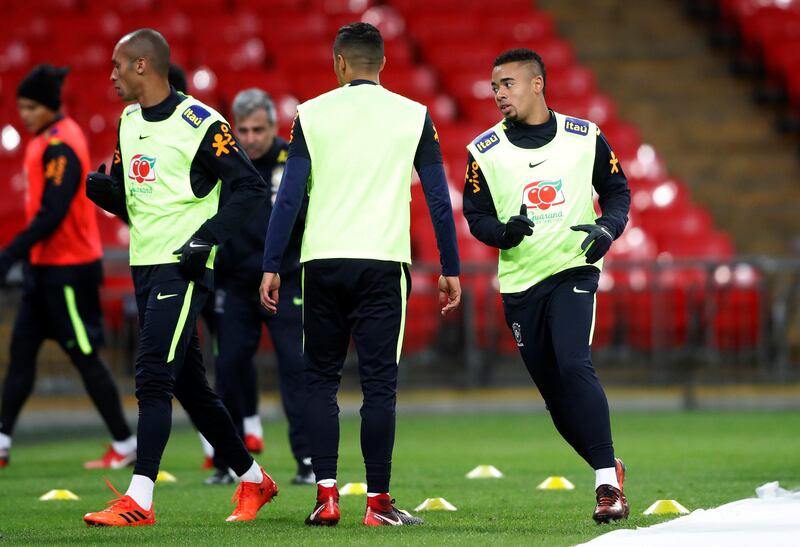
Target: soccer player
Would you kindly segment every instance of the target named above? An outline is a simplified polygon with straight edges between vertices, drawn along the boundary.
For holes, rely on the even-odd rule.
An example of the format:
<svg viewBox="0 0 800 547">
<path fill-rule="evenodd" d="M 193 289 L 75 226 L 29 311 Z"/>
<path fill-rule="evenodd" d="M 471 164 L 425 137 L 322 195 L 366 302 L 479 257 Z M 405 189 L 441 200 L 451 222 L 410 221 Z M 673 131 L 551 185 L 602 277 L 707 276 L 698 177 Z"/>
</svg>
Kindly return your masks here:
<svg viewBox="0 0 800 547">
<path fill-rule="evenodd" d="M 266 324 L 276 350 L 282 403 L 289 423 L 289 441 L 298 466 L 294 484 L 316 484 L 310 462 L 310 450 L 304 422 L 304 414 L 307 398 L 304 376 L 302 340 L 302 298 L 300 286 L 300 248 L 307 204 L 305 199 L 291 233 L 289 246 L 281 265 L 282 292 L 286 303 L 277 315 L 270 315 L 260 305 L 258 297 L 264 242 L 273 202 L 277 194 L 288 153 L 288 142 L 277 136 L 277 118 L 275 105 L 269 95 L 262 90 L 253 88 L 242 91 L 233 99 L 232 110 L 239 142 L 268 185 L 269 197 L 265 210 L 252 215 L 237 238 L 229 240 L 218 249 L 215 265 L 217 293 L 218 356 L 216 360 L 216 390 L 225 403 L 234 421 L 244 428 L 243 420 L 260 420 L 253 407 L 254 401 L 247 402 L 256 386 L 256 374 L 253 358 L 258 347 L 262 324 Z M 219 458 L 215 458 L 216 473 L 205 482 L 211 484 L 226 483 L 231 480 L 227 465 Z M 222 202 L 226 202 L 227 196 L 223 188 Z"/>
<path fill-rule="evenodd" d="M 335 525 L 340 517 L 336 484 L 339 434 L 337 394 L 351 334 L 359 357 L 359 370 L 363 394 L 361 440 L 368 488 L 367 509 L 362 523 L 369 526 L 422 524 L 422 520 L 397 510 L 389 493 L 390 471 L 395 429 L 396 383 L 409 287 L 410 241 L 410 175 L 413 167 L 419 173 L 436 231 L 442 265 L 439 287 L 444 316 L 460 305 L 459 262 L 452 212 L 436 130 L 424 106 L 389 91 L 379 85 L 379 74 L 385 63 L 383 40 L 377 28 L 365 23 L 355 23 L 339 28 L 333 47 L 335 73 L 341 87 L 300 105 L 291 133 L 288 161 L 269 225 L 264 253 L 261 302 L 268 311 L 279 314 L 278 293 L 282 260 L 306 192 L 309 202 L 300 260 L 303 266 L 303 323 L 306 378 L 310 395 L 306 415 L 314 471 L 318 485 L 316 506 L 305 522 L 309 525 Z"/>
<path fill-rule="evenodd" d="M 178 93 L 168 84 L 169 46 L 161 34 L 151 29 L 139 29 L 123 37 L 113 49 L 111 79 L 122 101 L 137 103 L 125 107 L 119 123 L 119 137 L 110 174 L 105 174 L 104 166 L 87 177 L 87 195 L 105 210 L 130 218 L 130 260 L 139 313 L 140 336 L 136 362 L 136 393 L 139 405 L 138 458 L 128 491 L 104 510 L 83 516 L 88 525 L 122 526 L 155 524 L 152 499 L 154 483 L 171 428 L 171 397 L 179 400 L 194 423 L 239 477 L 240 483 L 234 496 L 236 506 L 228 521 L 254 520 L 259 509 L 277 494 L 277 485 L 249 455 L 224 405 L 207 383 L 196 331 L 197 316 L 213 287 L 213 263 L 216 246 L 237 230 L 241 220 L 263 204 L 267 186 L 240 147 L 229 125 L 216 111 L 194 99 Z M 219 206 L 220 185 L 230 188 L 231 197 L 223 207 Z"/>
<path fill-rule="evenodd" d="M 614 455 L 607 399 L 592 364 L 590 350 L 594 319 L 595 297 L 603 256 L 626 227 L 631 195 L 619 162 L 597 125 L 549 110 L 545 100 L 546 71 L 540 55 L 528 49 L 515 49 L 503 53 L 493 62 L 492 85 L 497 105 L 504 119 L 469 144 L 463 209 L 473 235 L 487 245 L 500 249 L 498 275 L 506 319 L 527 368 L 543 397 L 555 425 L 567 442 L 595 469 L 597 504 L 592 517 L 599 523 L 628 517 L 629 508 L 623 489 L 624 465 Z M 598 192 L 602 216 L 596 219 L 592 188 Z"/>
<path fill-rule="evenodd" d="M 22 407 L 30 395 L 34 384 L 37 354 L 45 339 L 53 337 L 67 354 L 80 375 L 88 393 L 112 435 L 113 442 L 101 459 L 84 463 L 86 468 L 121 468 L 136 460 L 136 441 L 124 418 L 117 387 L 97 351 L 103 345 L 103 320 L 98 289 L 102 281 L 102 248 L 96 220 L 96 209 L 84 194 L 84 178 L 88 172 L 89 152 L 85 136 L 74 120 L 60 113 L 62 84 L 68 69 L 45 64 L 36 66 L 21 82 L 17 90 L 18 111 L 26 130 L 34 136 L 27 146 L 24 160 L 27 188 L 25 212 L 28 224 L 0 254 L 0 284 L 4 283 L 9 269 L 17 261 L 26 260 L 24 291 L 11 336 L 10 363 L 4 383 L 0 411 L 0 468 L 8 465 L 13 430 Z"/>
</svg>

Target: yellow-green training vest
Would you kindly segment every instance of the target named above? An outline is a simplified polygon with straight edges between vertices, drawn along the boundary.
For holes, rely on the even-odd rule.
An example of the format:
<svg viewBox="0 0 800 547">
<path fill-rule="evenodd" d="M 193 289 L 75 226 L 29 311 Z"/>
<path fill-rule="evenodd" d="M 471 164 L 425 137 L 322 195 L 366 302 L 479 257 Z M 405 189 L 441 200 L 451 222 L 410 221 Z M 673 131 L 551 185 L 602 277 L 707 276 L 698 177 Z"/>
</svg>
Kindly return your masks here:
<svg viewBox="0 0 800 547">
<path fill-rule="evenodd" d="M 136 266 L 176 263 L 180 258 L 172 253 L 181 247 L 207 219 L 215 215 L 219 207 L 220 181 L 209 194 L 201 198 L 194 195 L 190 182 L 191 164 L 210 125 L 219 120 L 226 123 L 223 117 L 211 108 L 188 96 L 177 106 L 175 111 L 166 121 L 146 122 L 138 104 L 127 106 L 122 114 L 119 134 L 120 150 L 125 182 L 126 204 L 130 222 L 130 264 Z M 213 267 L 216 246 L 208 259 L 207 267 Z"/>
<path fill-rule="evenodd" d="M 376 85 L 363 84 L 354 86 L 347 85 L 322 95 L 298 106 L 298 114 L 311 158 L 311 178 L 308 186 L 309 204 L 301 250 L 301 263 L 318 259 L 341 258 L 368 259 L 410 263 L 410 191 L 413 162 L 426 117 L 426 107 Z"/>
<path fill-rule="evenodd" d="M 534 222 L 533 235 L 525 237 L 520 245 L 514 248 L 500 251 L 498 270 L 500 290 L 503 294 L 523 291 L 551 276 L 567 269 L 586 265 L 584 253 L 579 246 L 588 234 L 569 230 L 572 225 L 595 223 L 596 217 L 593 202 L 592 176 L 598 130 L 595 123 L 555 113 L 557 130 L 554 139 L 544 146 L 536 149 L 526 149 L 515 146 L 506 138 L 504 122 L 498 123 L 467 146 L 485 177 L 500 221 L 506 223 L 511 216 L 519 214 L 521 204 L 527 204 L 528 215 Z M 594 265 L 602 269 L 602 260 Z"/>
</svg>

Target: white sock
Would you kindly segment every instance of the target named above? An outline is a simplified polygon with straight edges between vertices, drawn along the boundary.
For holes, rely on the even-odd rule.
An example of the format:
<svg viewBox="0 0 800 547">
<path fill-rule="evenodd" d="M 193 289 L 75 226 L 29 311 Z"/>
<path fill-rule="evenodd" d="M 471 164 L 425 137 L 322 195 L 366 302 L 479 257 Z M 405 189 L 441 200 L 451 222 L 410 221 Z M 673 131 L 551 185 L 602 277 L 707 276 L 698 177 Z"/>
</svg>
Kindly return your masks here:
<svg viewBox="0 0 800 547">
<path fill-rule="evenodd" d="M 606 484 L 614 487 L 619 489 L 619 484 L 617 478 L 616 471 L 615 467 L 596 469 L 595 491 L 600 485 Z"/>
<path fill-rule="evenodd" d="M 154 481 L 145 476 L 134 474 L 126 494 L 132 498 L 140 507 L 146 510 L 150 510 L 152 506 L 152 502 L 154 486 Z"/>
<path fill-rule="evenodd" d="M 303 458 L 301 463 L 304 465 L 309 466 L 313 465 L 312 464 L 312 460 L 311 457 L 305 457 L 307 458 Z M 329 480 L 331 479 L 327 479 L 325 480 Z"/>
<path fill-rule="evenodd" d="M 240 481 L 244 482 L 261 483 L 263 479 L 263 476 L 260 467 L 256 461 L 254 460 L 251 466 L 243 475 L 239 476 Z"/>
<path fill-rule="evenodd" d="M 209 458 L 214 458 L 214 451 L 213 447 L 202 434 L 198 432 L 198 434 L 202 447 L 205 456 Z"/>
<path fill-rule="evenodd" d="M 11 447 L 11 437 L 5 434 L 1 433 L 0 434 L 0 449 L 10 449 Z"/>
<path fill-rule="evenodd" d="M 328 488 L 335 486 L 336 486 L 338 480 L 334 479 L 322 479 L 324 480 L 317 481 L 317 484 L 323 487 Z"/>
<path fill-rule="evenodd" d="M 137 441 L 136 436 L 132 435 L 130 437 L 122 441 L 112 441 L 112 448 L 119 454 L 123 455 L 127 455 L 132 453 L 136 451 L 137 445 Z"/>
<path fill-rule="evenodd" d="M 383 493 L 373 493 L 369 492 L 368 491 L 367 496 L 371 498 L 371 497 L 375 497 L 380 495 Z M 389 493 L 384 493 L 387 494 Z"/>
<path fill-rule="evenodd" d="M 243 418 L 245 435 L 253 435 L 260 438 L 263 438 L 263 430 L 259 414 L 255 414 L 255 415 Z"/>
</svg>

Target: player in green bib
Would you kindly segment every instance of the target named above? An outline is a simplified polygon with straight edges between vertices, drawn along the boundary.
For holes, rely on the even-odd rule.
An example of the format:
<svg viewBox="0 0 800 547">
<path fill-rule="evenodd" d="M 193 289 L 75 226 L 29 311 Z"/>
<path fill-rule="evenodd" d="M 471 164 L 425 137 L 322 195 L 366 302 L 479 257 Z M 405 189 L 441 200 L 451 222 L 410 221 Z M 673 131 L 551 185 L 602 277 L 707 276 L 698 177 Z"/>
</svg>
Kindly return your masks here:
<svg viewBox="0 0 800 547">
<path fill-rule="evenodd" d="M 138 440 L 139 455 L 127 493 L 103 511 L 86 514 L 85 523 L 98 526 L 154 525 L 153 490 L 162 454 L 170 433 L 172 396 L 178 399 L 194 423 L 241 480 L 235 496 L 236 508 L 227 521 L 253 520 L 259 508 L 277 493 L 277 485 L 249 455 L 224 405 L 207 383 L 195 322 L 213 286 L 213 265 L 216 246 L 234 234 L 249 215 L 265 204 L 266 184 L 241 149 L 227 121 L 216 111 L 193 98 L 176 92 L 168 83 L 169 47 L 162 35 L 152 29 L 141 29 L 124 36 L 113 50 L 111 79 L 122 100 L 135 103 L 124 108 L 119 125 L 119 139 L 110 174 L 104 174 L 104 167 L 87 177 L 87 195 L 103 208 L 127 219 L 130 227 L 130 260 L 139 314 L 140 337 L 136 360 L 136 394 L 139 405 Z M 220 207 L 220 185 L 228 186 L 231 197 Z"/>
<path fill-rule="evenodd" d="M 500 249 L 498 275 L 506 319 L 528 370 L 543 397 L 560 434 L 596 472 L 595 488 L 597 503 L 592 517 L 599 523 L 628 517 L 629 507 L 623 490 L 624 466 L 614 455 L 607 399 L 591 362 L 591 341 L 594 323 L 595 297 L 604 254 L 625 229 L 630 203 L 627 181 L 613 152 L 596 124 L 549 110 L 545 100 L 546 71 L 541 57 L 529 49 L 518 49 L 505 52 L 495 60 L 491 86 L 504 119 L 469 143 L 463 209 L 473 235 L 483 243 Z M 603 215 L 597 219 L 593 203 L 593 191 L 597 192 Z"/>
</svg>

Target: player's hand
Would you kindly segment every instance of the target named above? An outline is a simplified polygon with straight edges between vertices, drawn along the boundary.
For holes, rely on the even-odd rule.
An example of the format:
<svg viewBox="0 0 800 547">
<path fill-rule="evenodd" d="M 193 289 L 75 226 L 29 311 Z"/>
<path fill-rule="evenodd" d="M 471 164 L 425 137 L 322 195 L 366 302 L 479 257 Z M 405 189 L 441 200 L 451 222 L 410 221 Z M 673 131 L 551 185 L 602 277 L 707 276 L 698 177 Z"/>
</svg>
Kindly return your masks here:
<svg viewBox="0 0 800 547">
<path fill-rule="evenodd" d="M 534 222 L 527 216 L 527 206 L 523 203 L 520 208 L 520 214 L 511 217 L 504 227 L 501 238 L 506 248 L 512 248 L 518 246 L 525 237 L 533 234 Z"/>
<path fill-rule="evenodd" d="M 587 232 L 588 235 L 581 244 L 581 248 L 585 253 L 587 264 L 593 264 L 600 260 L 609 250 L 613 241 L 613 237 L 609 229 L 604 226 L 597 224 L 574 225 L 570 229 L 574 231 L 580 231 Z"/>
<path fill-rule="evenodd" d="M 115 180 L 108 174 L 106 174 L 106 165 L 104 163 L 99 166 L 97 171 L 90 172 L 86 178 L 86 194 L 89 199 L 102 208 L 106 210 L 112 210 L 117 208 L 120 202 L 124 205 L 124 184 Z"/>
<path fill-rule="evenodd" d="M 207 260 L 215 244 L 204 240 L 194 235 L 180 248 L 172 253 L 180 256 L 179 267 L 182 276 L 189 281 L 197 281 L 205 274 Z"/>
<path fill-rule="evenodd" d="M 277 313 L 277 308 L 279 300 L 280 277 L 278 273 L 268 272 L 263 272 L 262 281 L 259 290 L 261 304 L 267 311 L 273 315 Z"/>
<path fill-rule="evenodd" d="M 441 275 L 438 281 L 439 297 L 440 304 L 444 306 L 441 311 L 442 316 L 446 316 L 453 311 L 460 305 L 461 297 L 461 290 L 459 278 L 456 276 L 445 276 Z"/>
</svg>

